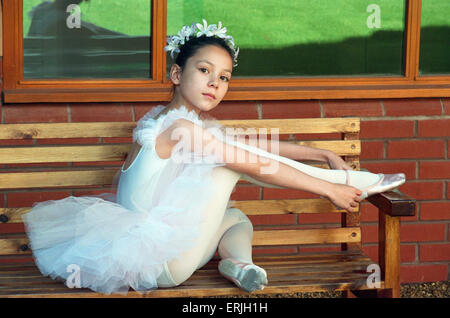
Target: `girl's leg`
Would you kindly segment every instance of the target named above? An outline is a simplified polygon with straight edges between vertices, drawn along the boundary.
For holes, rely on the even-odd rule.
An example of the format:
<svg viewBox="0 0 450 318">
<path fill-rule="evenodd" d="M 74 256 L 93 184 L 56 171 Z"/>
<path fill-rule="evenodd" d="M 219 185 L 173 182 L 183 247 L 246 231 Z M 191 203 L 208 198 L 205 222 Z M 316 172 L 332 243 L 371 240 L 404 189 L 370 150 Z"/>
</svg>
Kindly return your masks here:
<svg viewBox="0 0 450 318">
<path fill-rule="evenodd" d="M 230 208 L 225 211 L 223 219 L 217 232 L 210 242 L 200 263 L 197 268 L 202 267 L 211 260 L 217 250 L 222 258 L 234 258 L 245 262 L 252 263 L 252 249 L 253 227 L 251 222 L 245 214 L 240 210 L 236 208 Z"/>
<path fill-rule="evenodd" d="M 204 216 L 203 222 L 200 226 L 200 234 L 195 243 L 194 247 L 181 254 L 179 258 L 168 262 L 167 267 L 173 281 L 178 285 L 187 280 L 199 266 L 202 262 L 206 252 L 210 246 L 210 242 L 215 238 L 222 222 L 231 193 L 235 185 L 240 178 L 240 174 L 224 167 L 215 167 L 212 172 L 213 184 L 211 188 L 211 198 L 210 202 L 205 208 L 203 212 Z"/>
<path fill-rule="evenodd" d="M 231 208 L 226 211 L 221 225 L 215 236 L 209 246 L 202 261 L 199 265 L 199 268 L 205 265 L 213 256 L 218 247 L 219 254 L 222 260 L 219 263 L 219 272 L 225 277 L 233 282 L 239 287 L 249 292 L 263 288 L 268 284 L 267 275 L 264 269 L 253 264 L 252 257 L 252 249 L 253 227 L 251 222 L 245 214 L 240 210 L 236 208 Z"/>
<path fill-rule="evenodd" d="M 235 141 L 230 142 L 237 147 L 259 155 L 263 157 L 269 158 L 288 165 L 302 172 L 317 178 L 334 183 L 344 184 L 348 184 L 362 190 L 371 186 L 380 181 L 381 175 L 363 171 L 344 170 L 324 169 L 301 163 L 297 161 L 272 153 L 266 151 L 262 149 L 239 142 Z M 243 175 L 243 178 L 253 183 L 263 186 L 281 188 L 281 187 L 265 183 L 257 180 L 247 175 Z M 276 173 L 276 167 L 273 166 L 272 173 Z"/>
</svg>

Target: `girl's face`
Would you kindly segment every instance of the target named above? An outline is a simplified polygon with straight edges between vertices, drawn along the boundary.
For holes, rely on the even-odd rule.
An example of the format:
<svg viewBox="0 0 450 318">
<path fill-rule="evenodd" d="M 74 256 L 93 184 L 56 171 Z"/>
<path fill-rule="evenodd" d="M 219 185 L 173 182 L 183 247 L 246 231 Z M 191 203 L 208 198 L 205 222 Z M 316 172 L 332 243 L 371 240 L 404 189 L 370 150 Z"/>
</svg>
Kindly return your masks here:
<svg viewBox="0 0 450 318">
<path fill-rule="evenodd" d="M 185 105 L 189 110 L 193 109 L 198 113 L 201 111 L 209 111 L 218 105 L 227 92 L 232 73 L 232 59 L 225 49 L 212 45 L 208 45 L 198 50 L 196 54 L 188 59 L 182 73 L 178 65 L 174 64 L 171 70 L 171 76 L 172 82 L 176 85 L 173 103 L 179 105 Z"/>
</svg>

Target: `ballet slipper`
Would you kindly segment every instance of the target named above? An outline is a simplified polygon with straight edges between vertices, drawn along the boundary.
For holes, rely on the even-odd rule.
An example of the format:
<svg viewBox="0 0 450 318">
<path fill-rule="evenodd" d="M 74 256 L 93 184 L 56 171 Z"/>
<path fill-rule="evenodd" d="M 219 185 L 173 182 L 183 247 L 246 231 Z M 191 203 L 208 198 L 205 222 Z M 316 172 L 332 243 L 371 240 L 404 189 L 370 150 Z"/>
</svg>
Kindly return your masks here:
<svg viewBox="0 0 450 318">
<path fill-rule="evenodd" d="M 374 184 L 368 187 L 359 190 L 363 191 L 362 195 L 360 196 L 361 200 L 362 200 L 372 195 L 383 192 L 391 190 L 403 184 L 406 180 L 405 173 L 390 174 L 386 174 L 378 173 L 380 179 Z M 350 175 L 349 171 L 345 170 L 347 175 L 346 185 L 350 185 Z"/>
<path fill-rule="evenodd" d="M 251 263 L 246 263 L 230 258 L 220 260 L 218 268 L 220 273 L 226 278 L 232 281 L 239 287 L 247 292 L 251 292 L 255 290 L 263 290 L 268 283 L 266 271 L 262 268 Z"/>
</svg>

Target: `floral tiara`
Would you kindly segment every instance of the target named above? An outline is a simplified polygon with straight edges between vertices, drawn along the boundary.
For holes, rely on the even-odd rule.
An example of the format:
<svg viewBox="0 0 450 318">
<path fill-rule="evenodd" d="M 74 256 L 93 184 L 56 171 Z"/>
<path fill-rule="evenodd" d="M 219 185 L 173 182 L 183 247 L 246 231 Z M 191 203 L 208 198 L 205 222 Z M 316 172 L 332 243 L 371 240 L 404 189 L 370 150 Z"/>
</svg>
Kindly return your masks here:
<svg viewBox="0 0 450 318">
<path fill-rule="evenodd" d="M 239 52 L 239 48 L 235 46 L 234 40 L 231 35 L 226 35 L 227 28 L 222 26 L 221 20 L 216 27 L 216 24 L 207 25 L 207 21 L 203 18 L 203 26 L 199 23 L 193 23 L 190 27 L 187 25 L 183 26 L 177 35 L 167 37 L 167 41 L 168 45 L 163 49 L 170 52 L 172 59 L 174 58 L 174 52 L 179 53 L 181 45 L 183 45 L 188 41 L 191 36 L 195 35 L 198 37 L 205 35 L 209 37 L 214 36 L 224 39 L 229 46 L 234 52 L 234 60 L 235 64 L 234 67 L 237 66 L 237 57 Z"/>
</svg>

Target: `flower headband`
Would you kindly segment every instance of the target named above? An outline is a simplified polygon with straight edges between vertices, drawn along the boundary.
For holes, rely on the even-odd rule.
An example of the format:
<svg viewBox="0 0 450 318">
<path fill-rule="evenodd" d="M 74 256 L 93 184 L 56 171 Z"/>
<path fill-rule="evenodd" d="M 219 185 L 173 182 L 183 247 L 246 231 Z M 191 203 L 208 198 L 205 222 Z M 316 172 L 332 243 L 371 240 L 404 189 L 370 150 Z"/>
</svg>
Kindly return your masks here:
<svg viewBox="0 0 450 318">
<path fill-rule="evenodd" d="M 193 23 L 190 27 L 187 25 L 183 26 L 177 35 L 167 37 L 167 41 L 168 45 L 163 49 L 166 51 L 170 51 L 172 59 L 174 58 L 173 54 L 181 52 L 179 48 L 187 42 L 191 36 L 195 35 L 198 37 L 205 35 L 209 37 L 214 36 L 224 39 L 233 51 L 234 53 L 234 61 L 236 64 L 233 66 L 237 66 L 237 58 L 239 52 L 239 48 L 235 47 L 234 38 L 230 35 L 226 35 L 227 28 L 223 26 L 220 20 L 217 27 L 216 24 L 207 25 L 207 21 L 203 18 L 203 26 L 199 23 Z"/>
</svg>

